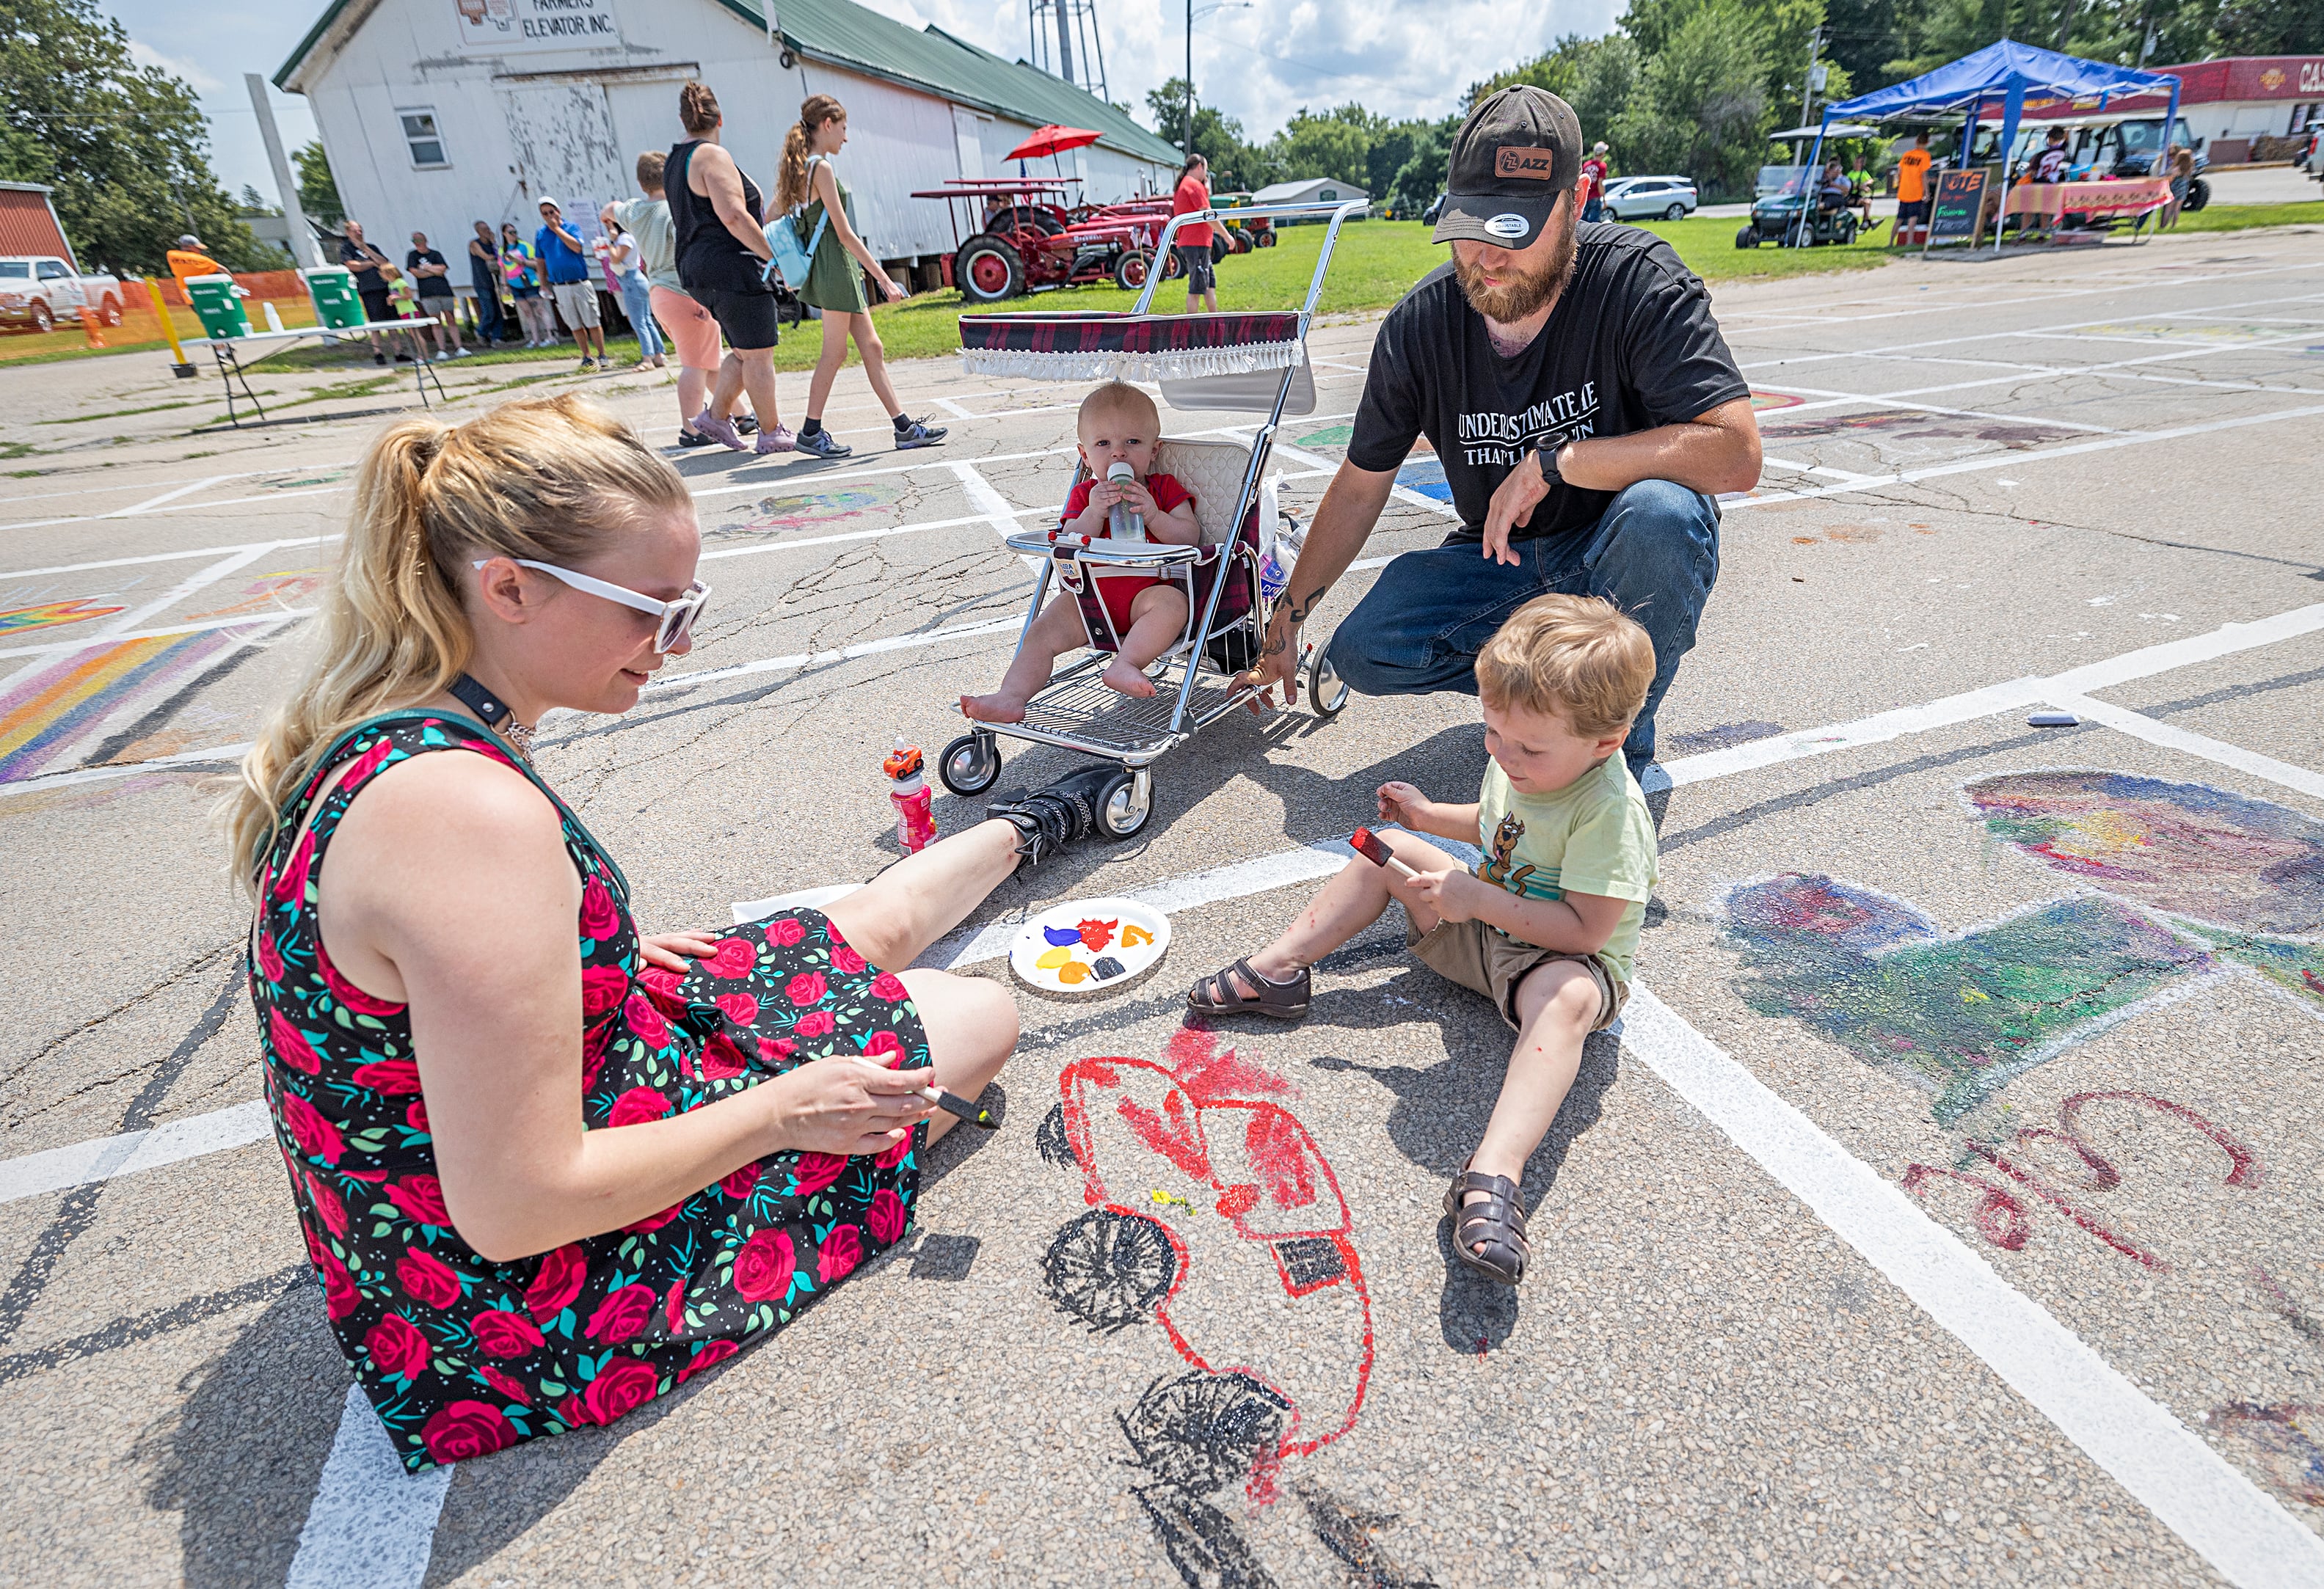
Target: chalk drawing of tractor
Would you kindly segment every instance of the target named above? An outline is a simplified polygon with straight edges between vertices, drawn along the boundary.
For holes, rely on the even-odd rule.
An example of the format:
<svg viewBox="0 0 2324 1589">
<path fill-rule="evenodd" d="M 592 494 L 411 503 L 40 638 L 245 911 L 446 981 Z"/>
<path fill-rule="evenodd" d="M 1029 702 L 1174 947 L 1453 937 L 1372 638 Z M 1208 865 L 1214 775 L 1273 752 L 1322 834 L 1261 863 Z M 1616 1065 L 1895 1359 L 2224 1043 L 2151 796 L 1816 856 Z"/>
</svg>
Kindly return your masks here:
<svg viewBox="0 0 2324 1589">
<path fill-rule="evenodd" d="M 1119 1420 L 1136 1463 L 1152 1480 L 1132 1489 L 1185 1583 L 1258 1589 L 1273 1582 L 1233 1523 L 1208 1497 L 1240 1482 L 1252 1502 L 1272 1502 L 1285 1460 L 1310 1456 L 1355 1426 L 1374 1359 L 1370 1304 L 1344 1200 L 1328 1161 L 1286 1104 L 1300 1096 L 1288 1081 L 1186 1029 L 1172 1039 L 1166 1065 L 1128 1058 L 1081 1059 L 1060 1075 L 1061 1100 L 1040 1131 L 1043 1156 L 1082 1173 L 1087 1210 L 1060 1229 L 1045 1260 L 1045 1288 L 1062 1309 L 1093 1329 L 1110 1333 L 1149 1319 L 1160 1326 L 1190 1372 L 1158 1377 Z M 1296 1486 L 1319 1538 L 1379 1584 L 1422 1584 L 1387 1559 L 1375 1538 L 1394 1519 L 1358 1512 L 1313 1485 Z"/>
<path fill-rule="evenodd" d="M 2187 993 L 2198 979 L 2247 974 L 2314 1014 L 2324 1009 L 2324 824 L 2282 806 L 2209 787 L 2102 771 L 2042 771 L 1999 776 L 1969 784 L 1963 794 L 1989 833 L 2083 886 L 2084 891 L 1953 936 L 1912 904 L 1820 874 L 1788 873 L 1736 886 L 1724 900 L 1727 939 L 1742 951 L 1744 998 L 1762 1015 L 1795 1019 L 1878 1066 L 1913 1077 L 1935 1093 L 1932 1115 L 1948 1125 L 1995 1098 L 2011 1079 L 2144 1006 Z"/>
</svg>

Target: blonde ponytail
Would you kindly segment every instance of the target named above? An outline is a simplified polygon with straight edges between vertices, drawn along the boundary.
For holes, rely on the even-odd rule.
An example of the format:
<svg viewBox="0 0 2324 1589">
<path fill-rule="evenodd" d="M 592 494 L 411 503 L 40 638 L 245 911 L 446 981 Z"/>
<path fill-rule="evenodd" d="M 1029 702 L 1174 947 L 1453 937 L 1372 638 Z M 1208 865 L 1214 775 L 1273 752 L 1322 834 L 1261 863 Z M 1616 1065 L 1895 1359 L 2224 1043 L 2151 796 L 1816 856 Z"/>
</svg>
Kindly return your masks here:
<svg viewBox="0 0 2324 1589">
<path fill-rule="evenodd" d="M 461 595 L 464 561 L 494 554 L 569 565 L 585 561 L 641 521 L 692 506 L 678 473 L 603 409 L 576 394 L 513 401 L 456 427 L 417 417 L 389 427 L 363 458 L 337 574 L 319 614 L 317 662 L 260 732 L 221 811 L 236 879 L 253 888 L 272 847 L 282 808 L 309 776 L 315 762 L 343 731 L 369 717 L 439 696 L 467 666 L 475 642 Z"/>
<path fill-rule="evenodd" d="M 810 96 L 802 103 L 800 116 L 786 133 L 778 172 L 775 210 L 786 214 L 808 201 L 812 196 L 808 163 L 812 136 L 829 120 L 846 116 L 844 106 L 833 96 L 818 94 Z"/>
</svg>

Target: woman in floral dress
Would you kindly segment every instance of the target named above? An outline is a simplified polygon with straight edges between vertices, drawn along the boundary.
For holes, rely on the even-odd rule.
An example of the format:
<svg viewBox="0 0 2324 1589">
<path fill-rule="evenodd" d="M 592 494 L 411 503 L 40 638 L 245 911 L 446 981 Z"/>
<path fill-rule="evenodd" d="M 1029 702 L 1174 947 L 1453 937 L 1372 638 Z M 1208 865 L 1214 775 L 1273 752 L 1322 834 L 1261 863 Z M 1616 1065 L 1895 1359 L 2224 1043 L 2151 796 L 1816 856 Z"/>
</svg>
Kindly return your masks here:
<svg viewBox="0 0 2324 1589">
<path fill-rule="evenodd" d="M 235 869 L 257 892 L 248 972 L 264 1046 L 264 1089 L 332 1329 L 404 1463 L 414 1471 L 622 1415 L 776 1330 L 901 1235 L 912 1216 L 924 1147 L 953 1123 L 918 1095 L 927 1081 L 975 1098 L 1015 1045 L 1015 1006 L 996 984 L 906 967 L 1019 864 L 1020 827 L 995 819 L 927 849 L 825 912 L 796 908 L 722 933 L 641 934 L 622 871 L 531 766 L 526 742 L 544 710 L 623 712 L 669 655 L 683 655 L 706 590 L 693 582 L 699 539 L 692 502 L 674 472 L 602 411 L 571 397 L 514 403 L 455 428 L 420 418 L 391 427 L 367 455 L 316 663 L 249 754 L 230 815 Z"/>
</svg>

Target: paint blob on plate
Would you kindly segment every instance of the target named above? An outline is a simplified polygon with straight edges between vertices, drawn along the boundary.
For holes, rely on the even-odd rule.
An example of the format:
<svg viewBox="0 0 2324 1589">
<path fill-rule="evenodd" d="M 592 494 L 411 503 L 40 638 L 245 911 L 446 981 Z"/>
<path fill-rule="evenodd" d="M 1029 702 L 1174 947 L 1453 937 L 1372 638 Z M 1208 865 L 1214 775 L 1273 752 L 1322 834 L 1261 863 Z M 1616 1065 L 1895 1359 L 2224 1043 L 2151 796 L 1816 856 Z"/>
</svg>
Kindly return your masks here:
<svg viewBox="0 0 2324 1589">
<path fill-rule="evenodd" d="M 1108 993 L 1140 979 L 1166 953 L 1171 932 L 1167 917 L 1149 905 L 1125 897 L 1058 904 L 1029 921 L 1012 946 L 1010 963 L 1019 979 L 1039 991 L 1084 997 Z"/>
</svg>

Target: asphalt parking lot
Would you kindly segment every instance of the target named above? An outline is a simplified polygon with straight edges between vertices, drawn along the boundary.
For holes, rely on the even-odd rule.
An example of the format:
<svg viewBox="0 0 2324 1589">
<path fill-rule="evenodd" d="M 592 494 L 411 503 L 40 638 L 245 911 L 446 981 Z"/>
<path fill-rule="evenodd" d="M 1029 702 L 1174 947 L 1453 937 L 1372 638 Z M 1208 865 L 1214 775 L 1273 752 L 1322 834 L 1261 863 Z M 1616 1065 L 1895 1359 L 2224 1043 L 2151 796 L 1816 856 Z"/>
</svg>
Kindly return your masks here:
<svg viewBox="0 0 2324 1589">
<path fill-rule="evenodd" d="M 1727 504 L 1720 583 L 1661 719 L 1662 878 L 1623 1027 L 1601 1038 L 1526 1177 L 1536 1259 L 1514 1294 L 1452 1263 L 1437 1203 L 1490 1109 L 1508 1036 L 1486 1006 L 1406 959 L 1387 923 L 1327 960 L 1305 1024 L 1185 1026 L 1185 984 L 1258 945 L 1338 860 L 1385 776 L 1463 799 L 1485 763 L 1471 703 L 1407 699 L 1222 722 L 1157 768 L 1153 823 L 1007 886 L 931 960 L 1006 980 L 1010 922 L 1051 902 L 1135 893 L 1170 913 L 1176 938 L 1157 974 L 1109 999 L 1057 1003 L 1025 991 L 999 1134 L 936 1149 L 916 1235 L 798 1325 L 635 1416 L 410 1480 L 396 1470 L 327 1334 L 262 1113 L 236 901 L 206 820 L 216 779 L 296 666 L 378 396 L 307 401 L 313 423 L 192 435 L 158 359 L 0 371 L 2 437 L 41 446 L 40 473 L 0 484 L 0 991 L 14 1016 L 0 1053 L 0 1580 L 57 1584 L 2324 1584 L 2324 228 L 1721 287 L 1715 303 L 1759 405 L 1768 464 L 1758 490 Z M 552 719 L 540 766 L 627 868 L 649 930 L 723 923 L 738 902 L 869 877 L 897 854 L 881 758 L 899 733 L 935 751 L 1009 657 L 1029 578 L 999 537 L 1062 499 L 1079 389 L 969 378 L 941 362 L 899 368 L 908 403 L 953 425 L 944 447 L 903 455 L 853 372 L 828 421 L 860 451 L 841 464 L 685 454 L 718 600 L 696 645 L 624 720 Z M 1213 1145 L 1256 1109 L 1297 1126 L 1308 1223 L 1256 1242 L 1220 1216 L 1214 1190 L 1125 1138 L 1078 1156 L 1058 1126 L 1084 1060 L 1135 1060 L 1211 1116 Z M 1374 326 L 1315 332 L 1316 412 L 1285 423 L 1273 464 L 1303 513 L 1342 451 Z M 1442 470 L 1421 453 L 1318 636 L 1391 557 L 1445 533 Z M 668 387 L 629 374 L 590 384 L 650 437 L 674 429 Z M 1016 747 L 1000 787 L 1046 783 L 1075 758 Z M 1237 436 L 1237 415 L 1165 414 L 1173 433 Z M 508 393 L 458 372 L 454 417 Z M 939 793 L 939 830 L 975 821 L 978 805 Z"/>
</svg>

